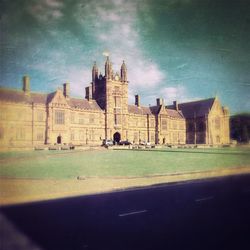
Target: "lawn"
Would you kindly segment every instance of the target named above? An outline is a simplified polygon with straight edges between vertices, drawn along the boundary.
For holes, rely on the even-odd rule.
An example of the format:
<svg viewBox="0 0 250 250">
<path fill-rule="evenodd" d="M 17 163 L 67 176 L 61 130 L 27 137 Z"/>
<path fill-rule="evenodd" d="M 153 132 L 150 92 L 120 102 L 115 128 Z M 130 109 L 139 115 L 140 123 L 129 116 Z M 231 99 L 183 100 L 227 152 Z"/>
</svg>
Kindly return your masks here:
<svg viewBox="0 0 250 250">
<path fill-rule="evenodd" d="M 250 149 L 238 148 L 223 148 L 219 149 L 170 149 L 140 150 L 119 150 L 75 151 L 37 151 L 0 153 L 0 177 L 11 177 L 53 179 L 72 179 L 78 176 L 95 177 L 132 177 L 185 172 L 213 170 L 217 169 L 248 166 L 250 167 Z"/>
</svg>

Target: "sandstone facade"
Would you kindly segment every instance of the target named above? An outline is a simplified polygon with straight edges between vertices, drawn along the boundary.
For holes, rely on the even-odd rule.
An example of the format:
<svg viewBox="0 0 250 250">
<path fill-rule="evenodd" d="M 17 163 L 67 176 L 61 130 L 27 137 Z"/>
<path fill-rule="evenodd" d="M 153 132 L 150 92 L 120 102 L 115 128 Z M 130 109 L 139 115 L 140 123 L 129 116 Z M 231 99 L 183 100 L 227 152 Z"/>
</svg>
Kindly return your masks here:
<svg viewBox="0 0 250 250">
<path fill-rule="evenodd" d="M 124 61 L 121 66 L 120 73 L 114 73 L 108 56 L 105 65 L 105 75 L 100 75 L 95 63 L 92 70 L 92 81 L 89 87 L 86 87 L 86 99 L 73 98 L 70 94 L 70 83 L 63 84 L 63 88 L 48 94 L 30 92 L 30 84 L 28 75 L 23 78 L 23 90 L 0 88 L 0 148 L 5 149 L 31 147 L 47 144 L 101 145 L 104 139 L 111 139 L 117 142 L 126 140 L 138 144 L 144 141 L 153 144 L 184 144 L 188 143 L 195 144 L 229 144 L 229 110 L 221 106 L 218 98 L 214 98 L 182 104 L 175 102 L 169 106 L 165 106 L 163 99 L 157 98 L 155 106 L 146 107 L 141 105 L 139 95 L 135 95 L 135 101 L 133 105 L 128 104 L 128 90 L 127 69 Z"/>
</svg>

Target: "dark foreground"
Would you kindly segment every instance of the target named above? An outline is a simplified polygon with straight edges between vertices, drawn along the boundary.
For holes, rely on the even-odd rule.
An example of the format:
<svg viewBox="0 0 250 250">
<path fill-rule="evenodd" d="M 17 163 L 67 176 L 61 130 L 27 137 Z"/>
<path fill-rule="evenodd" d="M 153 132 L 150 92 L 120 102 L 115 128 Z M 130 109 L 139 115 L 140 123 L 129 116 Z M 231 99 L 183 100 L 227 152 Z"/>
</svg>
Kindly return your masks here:
<svg viewBox="0 0 250 250">
<path fill-rule="evenodd" d="M 117 249 L 135 250 L 147 249 L 250 249 L 250 175 L 245 175 L 184 183 L 156 186 L 149 188 L 89 196 L 22 205 L 21 206 L 5 207 L 1 209 L 1 249 L 65 249 L 69 250 L 74 249 Z"/>
</svg>

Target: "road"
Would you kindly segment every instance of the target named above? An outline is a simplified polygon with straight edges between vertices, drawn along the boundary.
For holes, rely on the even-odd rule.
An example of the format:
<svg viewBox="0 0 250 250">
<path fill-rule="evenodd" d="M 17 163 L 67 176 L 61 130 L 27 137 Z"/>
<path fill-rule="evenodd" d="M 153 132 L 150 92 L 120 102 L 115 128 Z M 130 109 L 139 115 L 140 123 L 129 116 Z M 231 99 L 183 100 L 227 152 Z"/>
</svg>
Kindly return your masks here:
<svg viewBox="0 0 250 250">
<path fill-rule="evenodd" d="M 1 208 L 2 230 L 1 245 L 3 250 L 18 249 L 99 249 L 120 250 L 143 249 L 250 249 L 250 175 L 242 175 L 181 183 L 158 185 L 147 188 L 134 189 L 111 193 L 56 200 Z"/>
</svg>

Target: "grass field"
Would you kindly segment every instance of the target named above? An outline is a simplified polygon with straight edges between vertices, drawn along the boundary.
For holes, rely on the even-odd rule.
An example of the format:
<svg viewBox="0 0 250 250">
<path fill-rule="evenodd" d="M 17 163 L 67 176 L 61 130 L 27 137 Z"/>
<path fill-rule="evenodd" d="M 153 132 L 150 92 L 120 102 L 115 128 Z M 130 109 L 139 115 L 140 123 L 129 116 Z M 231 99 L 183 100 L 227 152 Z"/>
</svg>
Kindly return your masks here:
<svg viewBox="0 0 250 250">
<path fill-rule="evenodd" d="M 136 177 L 161 174 L 182 173 L 196 171 L 203 171 L 236 167 L 250 166 L 250 148 L 222 148 L 220 149 L 156 149 L 148 151 L 142 150 L 119 150 L 63 151 L 42 151 L 16 152 L 0 153 L 0 177 L 52 179 L 70 179 L 78 177 L 76 176 L 95 177 Z"/>
</svg>

